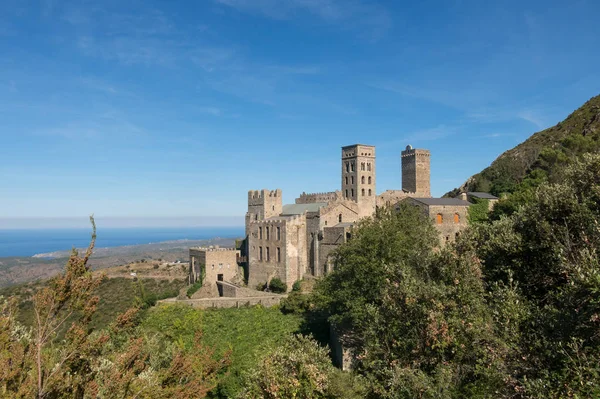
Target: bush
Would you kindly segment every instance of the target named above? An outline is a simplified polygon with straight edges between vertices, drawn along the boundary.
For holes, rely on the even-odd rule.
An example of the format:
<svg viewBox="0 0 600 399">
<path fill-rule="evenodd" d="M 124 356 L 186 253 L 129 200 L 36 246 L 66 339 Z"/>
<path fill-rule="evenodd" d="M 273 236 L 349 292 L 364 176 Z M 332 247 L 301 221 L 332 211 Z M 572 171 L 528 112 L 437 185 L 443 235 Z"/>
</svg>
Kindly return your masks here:
<svg viewBox="0 0 600 399">
<path fill-rule="evenodd" d="M 159 264 L 155 264 L 153 267 L 153 269 L 156 269 L 154 270 L 159 269 Z"/>
<path fill-rule="evenodd" d="M 256 288 L 257 291 L 264 291 L 267 287 L 267 283 L 258 283 L 255 288 Z"/>
<path fill-rule="evenodd" d="M 301 285 L 301 281 L 299 280 L 298 280 L 293 284 L 292 289 L 292 291 L 296 292 L 300 292 L 302 289 Z"/>
<path fill-rule="evenodd" d="M 202 287 L 202 283 L 201 281 L 197 281 L 188 288 L 187 293 L 186 293 L 188 298 L 192 298 L 190 297 L 195 293 Z"/>
<path fill-rule="evenodd" d="M 305 295 L 297 291 L 294 291 L 288 295 L 288 297 L 282 300 L 280 308 L 283 314 L 298 314 L 303 313 L 311 309 L 312 305 L 311 296 L 309 295 Z"/>
<path fill-rule="evenodd" d="M 271 292 L 278 293 L 283 293 L 287 292 L 287 286 L 280 278 L 276 277 L 272 279 L 271 279 L 269 283 L 269 289 Z"/>
</svg>

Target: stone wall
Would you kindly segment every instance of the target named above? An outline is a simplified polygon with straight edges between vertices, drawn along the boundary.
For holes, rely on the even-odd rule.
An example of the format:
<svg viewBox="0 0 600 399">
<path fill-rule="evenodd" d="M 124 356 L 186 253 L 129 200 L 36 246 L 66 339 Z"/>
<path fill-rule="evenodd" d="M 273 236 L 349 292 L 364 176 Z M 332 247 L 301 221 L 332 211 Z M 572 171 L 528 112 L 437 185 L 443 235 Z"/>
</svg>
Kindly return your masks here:
<svg viewBox="0 0 600 399">
<path fill-rule="evenodd" d="M 288 289 L 306 272 L 307 262 L 306 215 L 296 215 L 275 218 L 259 221 L 250 221 L 249 226 L 249 234 L 248 238 L 249 246 L 249 268 L 248 285 L 253 287 L 260 283 L 266 283 L 276 276 L 288 285 Z"/>
<path fill-rule="evenodd" d="M 293 284 L 297 281 L 301 279 L 308 269 L 307 257 L 306 236 L 307 232 L 306 225 L 306 215 L 302 215 L 291 218 L 286 224 L 286 249 L 285 253 L 286 263 L 286 271 L 285 275 L 280 278 L 287 284 L 288 292 L 292 289 Z"/>
<path fill-rule="evenodd" d="M 443 245 L 447 243 L 454 242 L 462 230 L 468 226 L 468 206 L 432 205 L 428 207 L 428 213 L 440 235 L 440 243 Z"/>
<path fill-rule="evenodd" d="M 401 152 L 402 166 L 402 189 L 408 192 L 415 193 L 415 196 L 422 197 L 431 197 L 430 182 L 430 152 L 427 150 L 417 149 L 407 146 L 405 150 Z"/>
<path fill-rule="evenodd" d="M 250 306 L 261 305 L 265 307 L 270 307 L 279 305 L 282 299 L 287 297 L 283 295 L 272 295 L 270 296 L 251 297 L 241 298 L 228 298 L 224 297 L 216 298 L 191 299 L 187 300 L 167 301 L 160 301 L 160 303 L 167 304 L 183 304 L 198 308 L 206 309 L 209 308 L 232 308 Z"/>
<path fill-rule="evenodd" d="M 359 213 L 358 204 L 352 201 L 347 200 L 343 200 L 330 204 L 326 207 L 321 208 L 320 213 L 320 229 L 327 227 L 332 227 L 340 223 L 340 214 L 341 216 L 341 222 L 344 223 L 348 222 L 353 223 L 359 219 Z"/>
<path fill-rule="evenodd" d="M 319 245 L 319 263 L 318 276 L 325 275 L 331 271 L 333 267 L 330 258 L 331 253 L 335 250 L 342 244 L 348 241 L 351 236 L 352 226 L 346 225 L 341 226 L 327 227 L 323 228 L 323 237 Z"/>
<path fill-rule="evenodd" d="M 264 189 L 262 190 L 252 190 L 248 192 L 248 211 L 246 215 L 246 230 L 248 227 L 248 222 L 252 220 L 261 220 L 280 215 L 282 211 L 282 193 L 281 189 L 271 190 Z M 249 234 L 247 230 L 245 234 Z"/>
<path fill-rule="evenodd" d="M 386 190 L 386 191 L 377 196 L 377 208 L 383 208 L 393 206 L 402 200 L 408 197 L 410 195 L 406 191 L 402 190 Z"/>
<path fill-rule="evenodd" d="M 190 248 L 189 253 L 190 260 L 189 265 L 189 279 L 190 283 L 197 282 L 203 272 L 204 274 L 203 284 L 213 283 L 219 280 L 219 275 L 223 281 L 234 281 L 238 272 L 237 258 L 240 251 L 230 248 L 209 247 L 207 248 Z"/>
<path fill-rule="evenodd" d="M 304 204 L 313 203 L 326 202 L 326 203 L 339 200 L 343 198 L 342 192 L 338 190 L 333 192 L 319 193 L 302 193 L 299 197 L 295 199 L 295 204 Z"/>
</svg>

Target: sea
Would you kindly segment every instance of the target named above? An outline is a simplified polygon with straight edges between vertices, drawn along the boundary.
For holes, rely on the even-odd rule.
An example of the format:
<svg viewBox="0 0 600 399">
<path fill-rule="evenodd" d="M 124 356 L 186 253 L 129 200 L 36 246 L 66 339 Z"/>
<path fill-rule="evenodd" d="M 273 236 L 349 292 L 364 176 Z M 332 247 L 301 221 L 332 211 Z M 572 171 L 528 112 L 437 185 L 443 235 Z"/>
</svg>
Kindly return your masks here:
<svg viewBox="0 0 600 399">
<path fill-rule="evenodd" d="M 73 248 L 86 248 L 89 244 L 91 235 L 90 228 L 64 228 L 62 229 L 0 229 L 0 257 L 27 257 L 56 251 L 69 250 Z M 196 227 L 174 228 L 145 228 L 98 228 L 97 233 L 96 247 L 114 247 L 155 243 L 180 240 L 202 240 L 216 238 L 238 238 L 244 236 L 244 227 Z"/>
</svg>

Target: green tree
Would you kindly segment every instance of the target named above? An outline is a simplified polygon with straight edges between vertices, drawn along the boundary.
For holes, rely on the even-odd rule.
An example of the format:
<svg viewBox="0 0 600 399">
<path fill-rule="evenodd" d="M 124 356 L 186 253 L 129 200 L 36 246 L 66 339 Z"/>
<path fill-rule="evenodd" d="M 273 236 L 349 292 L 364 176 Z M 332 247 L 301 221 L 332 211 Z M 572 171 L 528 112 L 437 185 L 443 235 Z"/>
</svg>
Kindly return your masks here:
<svg viewBox="0 0 600 399">
<path fill-rule="evenodd" d="M 517 350 L 519 361 L 513 363 L 513 377 L 519 380 L 518 388 L 528 397 L 596 397 L 600 391 L 599 374 L 600 336 L 596 333 L 600 327 L 600 265 L 598 259 L 600 236 L 598 225 L 600 218 L 600 155 L 587 155 L 564 170 L 561 184 L 544 183 L 532 191 L 532 199 L 520 207 L 512 216 L 503 218 L 488 225 L 479 225 L 460 241 L 458 253 L 474 253 L 482 264 L 490 301 L 504 316 L 496 318 L 497 332 L 506 327 L 505 341 Z M 511 299 L 503 304 L 495 297 Z"/>
<path fill-rule="evenodd" d="M 335 270 L 318 285 L 316 289 L 320 304 L 330 313 L 330 320 L 340 332 L 343 344 L 354 352 L 356 369 L 369 379 L 372 398 L 440 398 L 474 396 L 496 396 L 505 389 L 506 368 L 504 362 L 509 350 L 495 334 L 492 313 L 485 299 L 485 292 L 480 265 L 473 261 L 473 254 L 458 255 L 450 248 L 437 250 L 438 235 L 428 217 L 419 209 L 409 205 L 403 205 L 397 212 L 387 211 L 378 213 L 374 219 L 363 221 L 356 230 L 351 241 L 338 249 L 335 258 Z"/>
<path fill-rule="evenodd" d="M 335 398 L 346 399 L 364 397 L 359 395 L 363 392 L 361 385 L 350 376 L 342 376 L 331 364 L 327 349 L 319 346 L 317 342 L 307 336 L 295 335 L 286 340 L 282 345 L 264 357 L 257 367 L 248 374 L 244 388 L 237 397 L 247 399 L 272 399 L 287 398 L 306 399 Z M 334 381 L 344 380 L 344 387 Z"/>
</svg>

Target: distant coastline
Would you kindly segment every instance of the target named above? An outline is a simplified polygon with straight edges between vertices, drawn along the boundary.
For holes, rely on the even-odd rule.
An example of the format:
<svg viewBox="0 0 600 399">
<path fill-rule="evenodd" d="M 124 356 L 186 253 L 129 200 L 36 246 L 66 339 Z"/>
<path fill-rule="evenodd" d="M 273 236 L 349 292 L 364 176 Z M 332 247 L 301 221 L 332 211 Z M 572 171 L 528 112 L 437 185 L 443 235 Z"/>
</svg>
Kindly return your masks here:
<svg viewBox="0 0 600 399">
<path fill-rule="evenodd" d="M 212 237 L 211 239 L 205 240 L 180 239 L 144 244 L 136 244 L 119 246 L 105 247 L 94 247 L 94 256 L 106 256 L 113 255 L 117 253 L 134 252 L 141 252 L 145 250 L 152 251 L 159 251 L 170 250 L 180 248 L 187 248 L 204 244 L 202 243 L 215 241 L 219 242 L 224 240 L 228 242 L 237 237 Z M 32 258 L 49 259 L 58 259 L 68 257 L 72 250 L 60 250 L 46 253 L 33 254 Z M 75 248 L 80 252 L 86 250 L 86 246 L 81 248 Z"/>
<path fill-rule="evenodd" d="M 162 247 L 171 249 L 189 246 L 198 241 L 217 239 L 233 239 L 242 237 L 244 233 L 244 227 L 195 227 L 173 228 L 141 227 L 135 228 L 98 228 L 95 255 L 102 256 L 112 253 L 125 253 L 136 247 L 136 251 L 143 250 L 144 246 L 147 246 L 146 250 L 157 251 Z M 86 248 L 90 241 L 91 233 L 91 228 L 62 228 L 58 229 L 0 229 L 0 257 L 32 257 L 42 259 L 54 259 L 68 256 L 72 248 Z"/>
</svg>

